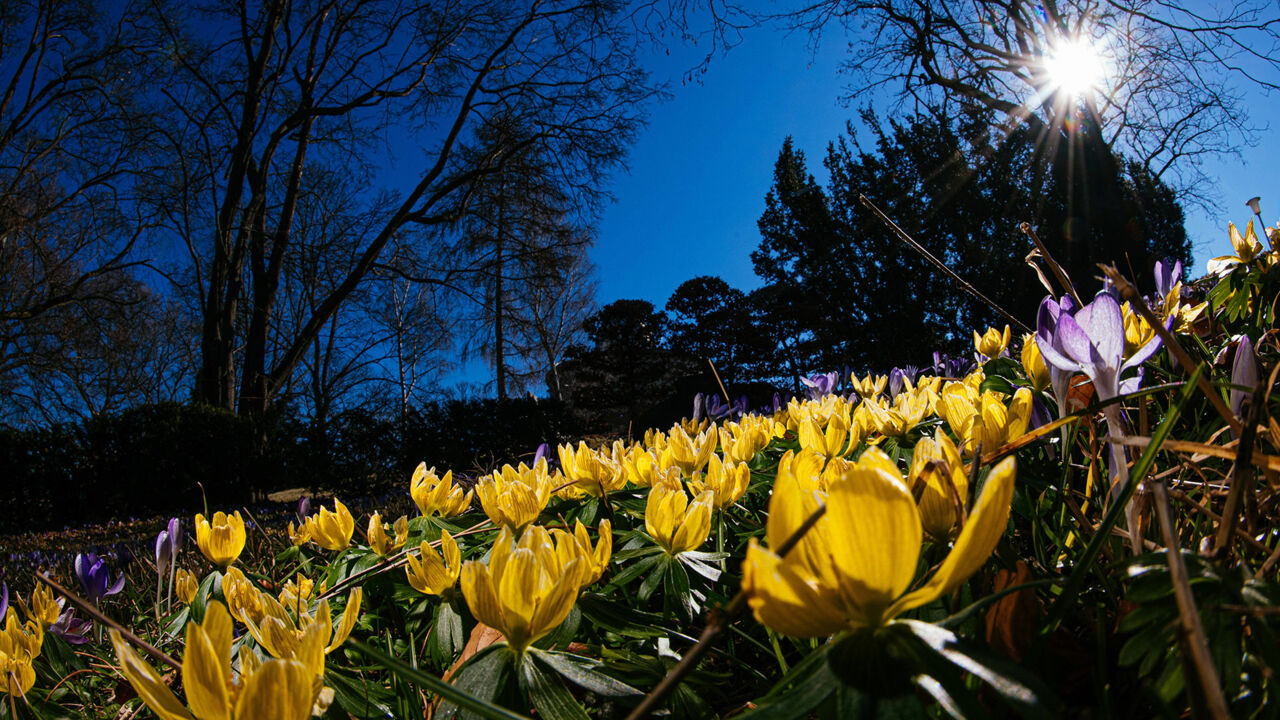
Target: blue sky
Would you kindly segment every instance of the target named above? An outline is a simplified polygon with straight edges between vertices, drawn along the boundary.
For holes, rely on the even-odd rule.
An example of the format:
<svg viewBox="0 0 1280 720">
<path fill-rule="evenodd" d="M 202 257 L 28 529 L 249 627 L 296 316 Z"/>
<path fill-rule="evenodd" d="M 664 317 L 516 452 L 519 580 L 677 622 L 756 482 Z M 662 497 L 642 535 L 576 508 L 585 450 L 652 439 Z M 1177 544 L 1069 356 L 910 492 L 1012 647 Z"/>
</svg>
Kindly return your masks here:
<svg viewBox="0 0 1280 720">
<path fill-rule="evenodd" d="M 762 211 L 778 151 L 788 133 L 807 157 L 809 170 L 825 182 L 821 161 L 828 143 L 841 134 L 858 109 L 839 103 L 851 79 L 838 71 L 846 52 L 846 40 L 831 34 L 814 53 L 805 35 L 756 30 L 748 33 L 741 44 L 711 62 L 699 83 L 680 84 L 680 74 L 701 57 L 702 50 L 673 48 L 670 56 L 656 57 L 650 69 L 656 80 L 672 80 L 672 99 L 653 108 L 649 124 L 630 153 L 628 173 L 619 173 L 612 190 L 617 200 L 605 210 L 592 256 L 599 269 L 599 304 L 622 298 L 645 298 L 660 307 L 680 283 L 699 274 L 717 275 L 744 291 L 758 286 L 748 256 L 758 243 L 756 221 Z M 1194 275 L 1203 274 L 1206 259 L 1231 252 L 1225 224 L 1231 220 L 1242 226 L 1251 217 L 1244 201 L 1261 194 L 1264 218 L 1273 225 L 1280 216 L 1280 138 L 1268 130 L 1240 160 L 1228 158 L 1209 164 L 1210 175 L 1219 177 L 1220 211 L 1211 218 L 1187 209 L 1187 228 L 1195 247 Z M 1256 124 L 1265 122 L 1266 95 L 1256 91 L 1248 97 Z M 891 97 L 873 99 L 873 107 L 884 114 L 891 108 Z"/>
<path fill-rule="evenodd" d="M 841 104 L 851 79 L 840 70 L 848 40 L 831 33 L 816 50 L 808 46 L 808 36 L 756 29 L 725 55 L 714 58 L 696 83 L 681 83 L 682 75 L 706 54 L 703 48 L 674 47 L 652 58 L 648 68 L 656 81 L 670 81 L 671 99 L 652 108 L 650 120 L 628 155 L 629 171 L 617 173 L 611 190 L 616 200 L 605 208 L 591 255 L 598 269 L 598 301 L 600 306 L 621 298 L 645 298 L 660 309 L 679 284 L 698 275 L 717 275 L 744 292 L 760 285 L 751 267 L 750 253 L 760 242 L 756 222 L 763 209 L 777 155 L 785 137 L 790 134 L 820 182 L 827 180 L 821 162 L 828 144 L 842 134 L 859 107 Z M 1188 209 L 1186 226 L 1195 246 L 1193 276 L 1203 274 L 1207 258 L 1231 252 L 1226 227 L 1229 220 L 1242 226 L 1251 217 L 1244 201 L 1261 194 L 1264 218 L 1273 225 L 1280 216 L 1280 137 L 1265 131 L 1257 147 L 1246 150 L 1240 160 L 1228 158 L 1210 164 L 1209 173 L 1219 178 L 1222 210 L 1211 218 Z M 466 383 L 491 382 L 491 371 L 479 360 L 463 366 L 453 379 Z M 1264 122 L 1266 97 L 1257 91 L 1249 99 L 1255 124 Z M 872 97 L 872 106 L 883 115 L 892 110 L 892 97 Z"/>
</svg>

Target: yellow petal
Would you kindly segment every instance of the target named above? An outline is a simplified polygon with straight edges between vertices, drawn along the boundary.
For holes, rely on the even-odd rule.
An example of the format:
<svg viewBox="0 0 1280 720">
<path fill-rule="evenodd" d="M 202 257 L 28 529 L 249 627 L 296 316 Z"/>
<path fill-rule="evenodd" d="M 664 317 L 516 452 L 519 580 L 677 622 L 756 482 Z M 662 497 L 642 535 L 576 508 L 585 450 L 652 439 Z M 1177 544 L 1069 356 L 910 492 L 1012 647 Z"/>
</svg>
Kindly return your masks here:
<svg viewBox="0 0 1280 720">
<path fill-rule="evenodd" d="M 121 671 L 147 706 L 162 720 L 195 720 L 188 710 L 177 698 L 156 670 L 140 658 L 132 648 L 115 629 L 109 629 L 109 635 L 121 667 Z"/>
<path fill-rule="evenodd" d="M 313 675 L 309 669 L 300 662 L 276 659 L 265 662 L 247 681 L 236 704 L 236 720 L 306 720 L 310 717 L 315 695 Z"/>
<path fill-rule="evenodd" d="M 338 627 L 334 631 L 332 639 L 325 649 L 325 653 L 331 652 L 342 644 L 351 633 L 359 614 L 362 598 L 362 588 L 356 587 L 350 593 Z"/>
<path fill-rule="evenodd" d="M 499 603 L 488 566 L 476 561 L 469 561 L 462 567 L 461 586 L 463 594 L 473 615 L 481 622 L 491 627 L 502 629 L 505 624 L 502 607 Z"/>
<path fill-rule="evenodd" d="M 198 624 L 191 622 L 186 627 L 186 644 L 182 665 L 182 682 L 188 703 L 194 715 L 203 720 L 229 720 L 231 710 L 227 682 L 230 673 L 229 656 L 227 665 L 220 665 L 218 654 L 205 631 Z M 215 603 L 209 606 L 211 610 L 221 606 Z M 221 628 L 223 621 L 214 621 Z"/>
<path fill-rule="evenodd" d="M 951 551 L 932 578 L 922 587 L 900 598 L 888 614 L 889 617 L 928 603 L 962 583 L 984 564 L 1006 529 L 1016 473 L 1015 458 L 1009 457 L 998 464 L 992 470 L 974 509 Z"/>
<path fill-rule="evenodd" d="M 775 631 L 794 637 L 824 637 L 846 629 L 849 623 L 830 590 L 826 591 L 812 579 L 804 576 L 796 563 L 782 561 L 772 552 L 763 548 L 752 537 L 743 567 L 743 587 L 748 593 L 748 602 L 757 620 Z"/>
<path fill-rule="evenodd" d="M 555 584 L 541 597 L 531 618 L 530 627 L 531 631 L 529 642 L 535 640 L 560 625 L 570 612 L 577 598 L 580 582 L 582 560 L 578 559 L 565 566 L 560 577 L 555 579 Z"/>
<path fill-rule="evenodd" d="M 841 538 L 842 544 L 830 548 L 845 595 L 864 612 L 870 624 L 877 624 L 888 616 L 883 614 L 896 597 L 905 591 L 914 577 L 922 540 L 922 527 L 914 500 L 895 470 L 892 474 L 873 464 L 863 467 L 861 463 L 830 488 L 825 521 L 830 538 Z"/>
</svg>

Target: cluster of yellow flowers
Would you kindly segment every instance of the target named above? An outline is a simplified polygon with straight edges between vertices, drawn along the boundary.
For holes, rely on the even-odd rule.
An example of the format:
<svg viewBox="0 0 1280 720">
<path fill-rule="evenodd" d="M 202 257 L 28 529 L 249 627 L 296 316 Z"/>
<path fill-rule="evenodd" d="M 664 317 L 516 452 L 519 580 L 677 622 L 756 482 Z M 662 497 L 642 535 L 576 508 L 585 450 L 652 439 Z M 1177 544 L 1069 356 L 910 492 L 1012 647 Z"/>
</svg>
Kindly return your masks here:
<svg viewBox="0 0 1280 720">
<path fill-rule="evenodd" d="M 18 603 L 28 618 L 25 623 L 19 621 L 16 610 L 10 606 L 0 620 L 4 625 L 0 633 L 0 672 L 3 676 L 0 692 L 11 695 L 24 696 L 34 684 L 36 676 L 33 664 L 42 649 L 44 632 L 57 621 L 61 609 L 54 600 L 52 592 L 48 587 L 40 586 L 33 591 L 30 609 L 18 598 Z"/>
<path fill-rule="evenodd" d="M 969 477 L 962 459 L 980 447 L 994 449 L 1026 432 L 1032 391 L 1023 387 L 1010 396 L 981 388 L 984 378 L 980 369 L 959 380 L 930 376 L 906 380 L 892 398 L 886 397 L 887 376 L 851 378 L 857 398 L 834 395 L 792 402 L 771 414 L 749 414 L 734 422 L 684 421 L 665 431 L 646 431 L 643 441 L 593 448 L 584 443 L 559 446 L 560 469 L 550 469 L 545 458 L 502 468 L 479 479 L 472 491 L 421 463 L 412 474 L 408 493 L 424 516 L 454 517 L 468 510 L 474 498 L 498 532 L 484 560 L 465 561 L 455 536 L 442 528 L 438 542 L 422 542 L 405 556 L 407 582 L 415 591 L 452 600 L 460 594 L 478 620 L 500 631 L 518 653 L 562 623 L 584 588 L 602 579 L 612 557 L 612 522 L 600 521 L 595 542 L 581 520 L 571 530 L 537 525 L 552 498 L 596 497 L 608 508 L 609 495 L 633 487 L 647 490 L 644 531 L 671 559 L 696 550 L 709 538 L 714 514 L 738 503 L 752 482 L 751 462 L 777 438 L 794 437 L 799 448 L 779 460 L 766 527 L 767 546 L 751 541 L 742 578 L 757 619 L 779 632 L 808 638 L 885 624 L 900 612 L 925 604 L 960 583 L 983 563 L 1006 523 L 1014 473 L 1011 459 L 996 467 L 968 518 Z M 233 565 L 244 549 L 247 534 L 239 512 L 195 516 L 197 546 L 221 572 L 221 602 L 210 600 L 201 623 L 188 622 L 183 675 L 190 712 L 116 632 L 111 635 L 125 675 L 161 718 L 252 716 L 272 707 L 293 718 L 324 711 L 333 694 L 322 685 L 325 656 L 344 642 L 357 622 L 362 596 L 358 587 L 351 591 L 335 628 L 325 586 L 301 574 L 285 583 L 276 596 L 263 591 Z M 337 499 L 289 530 L 290 541 L 338 552 L 350 547 L 356 519 Z M 9 663 L 10 688 L 21 688 L 31 669 L 21 652 L 40 631 L 39 621 L 21 631 L 12 618 L 0 644 L 0 662 Z M 374 511 L 366 533 L 370 550 L 383 559 L 405 547 L 411 533 L 406 516 L 389 525 Z M 956 441 L 940 427 L 917 441 L 906 476 L 878 446 L 890 439 L 902 439 L 933 416 L 942 419 Z M 923 538 L 955 546 L 931 580 L 908 594 Z M 774 551 L 823 503 L 827 513 L 785 558 Z M 986 358 L 1005 355 L 1009 328 L 975 336 L 976 348 Z M 1021 358 L 1033 385 L 1047 387 L 1048 371 L 1029 341 Z M 200 587 L 195 576 L 181 569 L 175 578 L 179 598 L 190 606 Z M 230 636 L 238 622 L 255 642 L 242 647 L 233 669 Z M 861 444 L 868 447 L 856 462 L 847 459 Z M 48 616 L 47 604 L 37 601 L 36 616 Z"/>
</svg>

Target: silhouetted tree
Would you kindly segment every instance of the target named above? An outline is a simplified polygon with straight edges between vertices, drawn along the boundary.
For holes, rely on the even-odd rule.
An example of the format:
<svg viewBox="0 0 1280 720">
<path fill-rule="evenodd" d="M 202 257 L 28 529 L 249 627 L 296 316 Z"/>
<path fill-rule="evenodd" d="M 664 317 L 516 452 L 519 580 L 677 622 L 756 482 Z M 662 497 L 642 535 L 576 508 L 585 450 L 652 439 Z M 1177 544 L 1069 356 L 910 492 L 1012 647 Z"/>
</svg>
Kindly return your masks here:
<svg viewBox="0 0 1280 720">
<path fill-rule="evenodd" d="M 1190 248 L 1181 225 L 1181 212 L 1168 188 L 1134 164 L 1126 176 L 1123 162 L 1102 145 L 1084 143 L 1070 150 L 1063 146 L 1046 166 L 1033 134 L 1024 129 L 993 139 L 989 114 L 975 111 L 951 121 L 921 116 L 883 126 L 869 111 L 863 117 L 874 138 L 874 147 L 864 148 L 852 131 L 829 147 L 825 164 L 831 179 L 825 191 L 808 174 L 803 155 L 785 141 L 760 223 L 762 241 L 753 258 L 756 270 L 779 299 L 796 292 L 786 303 L 808 315 L 819 360 L 826 367 L 876 367 L 925 363 L 933 350 L 964 351 L 970 342 L 970 329 L 1008 322 L 989 307 L 971 298 L 903 242 L 858 202 L 859 193 L 867 194 L 919 243 L 1000 306 L 1032 325 L 1036 306 L 1046 292 L 1023 260 L 1030 247 L 1017 225 L 1029 220 L 1085 294 L 1097 288 L 1095 262 L 1128 262 L 1145 279 L 1155 258 L 1170 257 L 1188 262 Z"/>
<path fill-rule="evenodd" d="M 711 359 L 722 380 L 728 385 L 749 379 L 747 368 L 752 359 L 754 347 L 753 321 L 745 293 L 732 287 L 720 277 L 701 276 L 685 281 L 675 290 L 666 303 L 672 349 L 704 360 Z"/>
</svg>

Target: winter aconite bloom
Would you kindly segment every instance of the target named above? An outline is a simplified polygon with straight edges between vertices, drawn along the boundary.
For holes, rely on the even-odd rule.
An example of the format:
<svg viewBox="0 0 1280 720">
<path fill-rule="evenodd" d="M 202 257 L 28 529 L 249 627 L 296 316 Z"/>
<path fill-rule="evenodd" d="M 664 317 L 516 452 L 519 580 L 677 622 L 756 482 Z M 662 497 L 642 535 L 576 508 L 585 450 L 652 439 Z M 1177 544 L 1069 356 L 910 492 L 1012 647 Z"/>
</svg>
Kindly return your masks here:
<svg viewBox="0 0 1280 720">
<path fill-rule="evenodd" d="M 719 437 L 714 427 L 691 435 L 682 426 L 678 425 L 673 427 L 659 456 L 660 467 L 664 470 L 677 467 L 686 477 L 703 469 L 709 461 L 716 448 Z"/>
<path fill-rule="evenodd" d="M 231 668 L 232 622 L 226 609 L 219 603 L 209 603 L 203 623 L 189 622 L 186 627 L 186 641 L 181 674 L 188 707 L 179 701 L 160 674 L 140 657 L 116 630 L 112 629 L 110 635 L 123 674 L 146 704 L 160 718 L 167 720 L 272 718 L 278 720 L 307 720 L 311 715 L 320 688 L 312 672 L 303 662 L 279 659 L 261 661 L 252 653 L 241 652 L 240 671 L 238 675 Z"/>
<path fill-rule="evenodd" d="M 21 696 L 26 694 L 34 684 L 36 678 L 33 663 L 40 653 L 43 641 L 43 631 L 39 622 L 30 619 L 24 624 L 20 624 L 15 612 L 10 612 L 5 615 L 3 629 L 0 633 L 0 692 Z"/>
<path fill-rule="evenodd" d="M 56 600 L 52 589 L 48 586 L 42 584 L 33 589 L 32 596 L 31 609 L 29 613 L 30 618 L 38 622 L 43 630 L 47 630 L 57 622 L 62 611 L 61 605 Z"/>
<path fill-rule="evenodd" d="M 380 513 L 375 511 L 370 518 L 367 533 L 369 544 L 372 550 L 381 557 L 385 557 L 398 550 L 405 545 L 408 537 L 408 520 L 407 516 L 401 516 L 394 524 L 392 529 L 393 535 L 388 535 L 387 528 L 382 521 Z"/>
<path fill-rule="evenodd" d="M 425 463 L 419 463 L 411 478 L 410 493 L 413 500 L 424 516 L 438 515 L 442 517 L 452 517 L 462 513 L 470 506 L 474 491 L 466 491 L 453 480 L 452 472 L 448 471 L 442 478 L 437 476 L 435 468 L 426 468 Z"/>
<path fill-rule="evenodd" d="M 243 550 L 247 538 L 244 523 L 238 510 L 231 515 L 218 511 L 213 514 L 212 521 L 206 519 L 203 514 L 196 514 L 195 519 L 196 542 L 198 547 L 208 560 L 220 569 L 224 570 L 237 559 Z"/>
<path fill-rule="evenodd" d="M 974 330 L 974 345 L 978 354 L 989 359 L 1000 357 L 1005 351 L 1009 344 L 1011 337 L 1010 325 L 1005 325 L 1003 332 L 989 326 L 981 336 Z"/>
<path fill-rule="evenodd" d="M 571 444 L 560 445 L 557 449 L 564 477 L 582 491 L 595 497 L 621 489 L 626 483 L 625 471 L 615 460 L 613 454 L 592 450 L 584 442 L 580 442 L 575 450 Z"/>
<path fill-rule="evenodd" d="M 980 498 L 949 554 L 929 580 L 908 593 L 916 574 L 923 537 L 919 511 L 908 487 L 888 457 L 874 447 L 830 482 L 826 497 L 811 481 L 781 478 L 774 487 L 766 529 L 768 549 L 752 538 L 744 565 L 743 584 L 756 619 L 773 630 L 793 637 L 823 637 L 844 631 L 884 626 L 899 614 L 929 603 L 959 585 L 983 565 L 1007 526 L 1015 474 L 1013 457 L 994 466 Z M 771 549 L 781 546 L 825 500 L 827 511 L 783 559 Z"/>
<path fill-rule="evenodd" d="M 475 489 L 484 511 L 494 525 L 509 527 L 518 532 L 535 521 L 548 502 L 553 488 L 545 459 L 539 459 L 532 468 L 522 463 L 517 467 L 506 465 L 500 470 L 480 480 Z"/>
<path fill-rule="evenodd" d="M 950 382 L 943 389 L 938 406 L 938 414 L 945 419 L 959 440 L 962 450 L 967 454 L 972 454 L 979 445 L 986 451 L 993 450 L 1023 435 L 1029 423 L 1032 403 L 1031 390 L 1026 387 L 1017 389 L 1007 408 L 1002 394 L 989 390 L 980 393 L 968 382 Z"/>
<path fill-rule="evenodd" d="M 494 544 L 487 563 L 469 561 L 463 565 L 461 580 L 463 594 L 474 616 L 481 622 L 500 631 L 515 651 L 522 652 L 533 642 L 561 624 L 570 612 L 578 595 L 585 564 L 579 557 L 562 566 L 547 532 L 526 531 L 517 543 L 509 526 L 504 526 Z"/>
<path fill-rule="evenodd" d="M 646 505 L 645 520 L 646 531 L 669 555 L 674 556 L 680 553 L 695 549 L 703 543 L 710 533 L 711 517 L 716 495 L 710 490 L 704 490 L 691 502 L 681 486 L 659 483 L 651 488 Z"/>
<path fill-rule="evenodd" d="M 908 486 L 915 496 L 918 492 L 918 505 L 923 529 L 927 536 L 936 542 L 945 542 L 953 536 L 968 495 L 968 476 L 958 450 L 948 436 L 939 428 L 932 437 L 928 436 L 922 437 L 913 450 L 911 467 L 908 476 Z"/>
<path fill-rule="evenodd" d="M 338 552 L 348 548 L 354 531 L 354 518 L 345 505 L 335 498 L 333 511 L 322 506 L 319 513 L 306 518 L 306 530 L 312 542 L 327 550 Z"/>
<path fill-rule="evenodd" d="M 750 470 L 747 464 L 721 460 L 719 456 L 712 455 L 706 473 L 695 473 L 690 482 L 690 488 L 695 493 L 700 493 L 704 490 L 713 491 L 715 508 L 724 508 L 733 504 L 744 495 L 750 481 Z"/>
<path fill-rule="evenodd" d="M 567 566 L 574 558 L 580 558 L 584 564 L 580 586 L 585 587 L 600 579 L 608 565 L 612 555 L 612 523 L 607 519 L 600 522 L 598 529 L 599 539 L 593 548 L 587 528 L 580 520 L 576 521 L 574 532 L 571 534 L 564 530 L 557 529 L 550 531 L 561 566 Z"/>
<path fill-rule="evenodd" d="M 305 604 L 300 607 L 287 608 L 267 593 L 262 593 L 260 599 L 263 612 L 261 620 L 251 620 L 245 624 L 254 640 L 274 658 L 300 661 L 319 679 L 324 673 L 324 656 L 336 649 L 348 638 L 357 621 L 362 599 L 362 589 L 358 587 L 351 591 L 338 626 L 333 626 L 328 599 L 322 600 L 313 608 Z"/>
<path fill-rule="evenodd" d="M 429 543 L 424 541 L 420 545 L 418 555 L 408 554 L 406 571 L 409 583 L 418 592 L 429 595 L 443 595 L 454 587 L 461 573 L 461 554 L 455 539 L 445 530 L 441 530 L 440 552 L 436 551 Z"/>
<path fill-rule="evenodd" d="M 1035 340 L 1035 336 L 1027 333 L 1023 338 L 1023 343 L 1021 353 L 1021 362 L 1033 389 L 1037 392 L 1042 392 L 1050 386 L 1051 378 L 1049 368 L 1045 363 Z"/>
<path fill-rule="evenodd" d="M 181 602 L 185 605 L 190 605 L 194 599 L 199 587 L 199 583 L 193 574 L 184 569 L 179 568 L 176 575 L 175 582 L 175 592 Z"/>
<path fill-rule="evenodd" d="M 1253 220 L 1249 219 L 1245 233 L 1243 237 L 1233 222 L 1229 224 L 1229 238 L 1236 255 L 1220 256 L 1209 260 L 1207 264 L 1207 272 L 1211 275 L 1219 275 L 1226 274 L 1241 265 L 1247 265 L 1264 252 L 1264 248 L 1258 240 L 1254 230 Z"/>
</svg>

